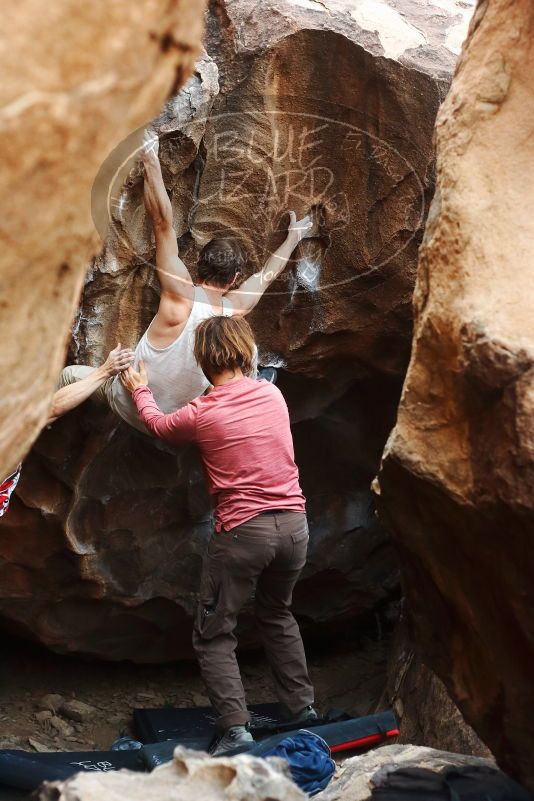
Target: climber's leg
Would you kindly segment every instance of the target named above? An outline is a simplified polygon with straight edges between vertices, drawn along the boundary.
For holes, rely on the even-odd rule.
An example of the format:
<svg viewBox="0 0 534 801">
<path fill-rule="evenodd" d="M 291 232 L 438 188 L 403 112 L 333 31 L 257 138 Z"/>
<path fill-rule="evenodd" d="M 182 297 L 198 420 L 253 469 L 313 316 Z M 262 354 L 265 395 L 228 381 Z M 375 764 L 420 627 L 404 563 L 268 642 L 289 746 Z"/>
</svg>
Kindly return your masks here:
<svg viewBox="0 0 534 801">
<path fill-rule="evenodd" d="M 115 378 L 109 375 L 110 368 L 106 363 L 98 368 L 76 365 L 65 368 L 60 376 L 59 385 L 52 399 L 52 403 L 46 423 L 50 424 L 81 404 L 92 396 L 101 405 L 108 405 L 113 409 L 112 398 L 112 385 Z M 122 357 L 126 360 L 130 358 L 128 354 Z M 121 358 L 117 364 L 122 364 Z"/>
<path fill-rule="evenodd" d="M 81 380 L 91 374 L 95 368 L 83 365 L 69 365 L 62 370 L 56 389 L 60 389 Z"/>
<path fill-rule="evenodd" d="M 96 368 L 84 365 L 69 365 L 63 369 L 56 389 L 58 390 L 78 382 L 86 378 L 94 372 Z M 113 378 L 112 377 L 106 381 L 92 393 L 91 398 L 100 404 L 109 404 L 109 400 Z"/>
</svg>

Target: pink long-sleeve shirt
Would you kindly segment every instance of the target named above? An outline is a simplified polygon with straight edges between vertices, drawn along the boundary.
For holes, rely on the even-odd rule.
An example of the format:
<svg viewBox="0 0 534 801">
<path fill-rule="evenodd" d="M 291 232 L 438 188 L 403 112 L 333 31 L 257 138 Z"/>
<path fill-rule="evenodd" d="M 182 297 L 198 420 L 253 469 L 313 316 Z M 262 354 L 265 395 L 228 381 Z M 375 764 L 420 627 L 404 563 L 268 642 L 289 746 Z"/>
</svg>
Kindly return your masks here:
<svg viewBox="0 0 534 801">
<path fill-rule="evenodd" d="M 171 414 L 163 414 L 158 407 L 149 388 L 141 387 L 135 390 L 132 396 L 141 420 L 154 435 L 173 443 L 196 442 L 199 446 L 209 490 L 215 510 L 215 528 L 229 530 L 268 510 L 279 509 L 305 512 L 305 500 L 299 484 L 298 469 L 294 460 L 294 451 L 287 406 L 281 392 L 269 382 L 244 377 L 212 389 L 209 394 L 198 397 L 186 406 Z"/>
</svg>

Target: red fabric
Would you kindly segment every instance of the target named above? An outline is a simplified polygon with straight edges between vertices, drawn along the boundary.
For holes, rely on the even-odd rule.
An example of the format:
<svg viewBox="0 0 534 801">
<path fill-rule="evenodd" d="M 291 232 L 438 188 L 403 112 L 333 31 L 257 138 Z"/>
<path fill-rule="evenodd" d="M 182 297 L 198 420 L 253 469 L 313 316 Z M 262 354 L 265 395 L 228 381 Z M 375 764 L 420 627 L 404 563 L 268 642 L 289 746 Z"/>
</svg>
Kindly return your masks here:
<svg viewBox="0 0 534 801">
<path fill-rule="evenodd" d="M 172 414 L 164 415 L 159 409 L 148 386 L 139 388 L 132 395 L 142 421 L 153 434 L 172 443 L 194 442 L 198 444 L 203 462 L 209 490 L 215 507 L 216 530 L 230 530 L 264 511 L 275 509 L 305 512 L 305 500 L 300 488 L 287 407 L 281 392 L 273 384 L 244 377 L 213 389 L 209 394 L 198 398 Z"/>
<path fill-rule="evenodd" d="M 0 518 L 8 511 L 11 496 L 17 484 L 20 477 L 21 464 L 17 469 L 0 484 Z"/>
<path fill-rule="evenodd" d="M 399 729 L 393 729 L 383 733 L 371 735 L 343 743 L 338 744 L 330 747 L 331 753 L 362 748 L 366 746 L 376 744 L 399 735 Z"/>
</svg>

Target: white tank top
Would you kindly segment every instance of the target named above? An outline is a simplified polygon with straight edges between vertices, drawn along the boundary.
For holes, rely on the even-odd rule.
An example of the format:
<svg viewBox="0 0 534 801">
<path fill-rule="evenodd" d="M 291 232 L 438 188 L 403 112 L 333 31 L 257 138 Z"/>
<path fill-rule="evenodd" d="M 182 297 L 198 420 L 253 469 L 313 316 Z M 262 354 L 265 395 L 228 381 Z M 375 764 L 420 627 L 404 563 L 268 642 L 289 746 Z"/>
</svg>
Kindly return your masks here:
<svg viewBox="0 0 534 801">
<path fill-rule="evenodd" d="M 157 348 L 150 344 L 148 337 L 150 326 L 140 340 L 135 350 L 134 366 L 137 371 L 141 359 L 145 362 L 150 388 L 159 407 L 166 414 L 177 410 L 202 394 L 210 385 L 196 361 L 193 350 L 195 330 L 200 322 L 215 315 L 210 302 L 204 290 L 197 286 L 195 290 L 192 308 L 184 328 L 176 340 L 164 348 Z M 129 424 L 146 433 L 146 428 L 139 418 L 136 408 L 131 399 L 130 393 L 125 389 L 117 375 L 112 383 L 110 403 L 114 411 Z M 223 297 L 222 302 L 224 316 L 232 317 L 233 311 L 231 302 Z"/>
</svg>

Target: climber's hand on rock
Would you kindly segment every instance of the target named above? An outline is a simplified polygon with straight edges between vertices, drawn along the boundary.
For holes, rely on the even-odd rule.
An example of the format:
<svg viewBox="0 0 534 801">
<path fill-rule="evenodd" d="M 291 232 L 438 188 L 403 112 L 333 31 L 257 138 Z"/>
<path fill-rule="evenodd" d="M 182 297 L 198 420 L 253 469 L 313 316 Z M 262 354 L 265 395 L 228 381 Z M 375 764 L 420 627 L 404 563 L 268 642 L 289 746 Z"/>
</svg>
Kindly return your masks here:
<svg viewBox="0 0 534 801">
<path fill-rule="evenodd" d="M 135 371 L 131 366 L 121 373 L 121 380 L 126 389 L 130 392 L 133 393 L 137 388 L 148 385 L 148 379 L 146 369 L 143 361 L 141 361 L 139 367 L 139 372 Z"/>
<path fill-rule="evenodd" d="M 154 131 L 145 130 L 143 140 L 143 144 L 140 153 L 141 160 L 145 163 L 153 162 L 158 160 L 159 148 L 159 139 L 157 135 Z"/>
<path fill-rule="evenodd" d="M 126 369 L 131 365 L 134 359 L 134 353 L 131 349 L 122 347 L 120 343 L 109 353 L 109 354 L 103 366 L 105 370 L 110 376 L 114 376 Z"/>
<path fill-rule="evenodd" d="M 290 223 L 287 231 L 293 233 L 298 237 L 298 241 L 309 236 L 314 226 L 313 219 L 309 214 L 299 220 L 296 219 L 296 215 L 294 211 L 289 211 Z"/>
</svg>

